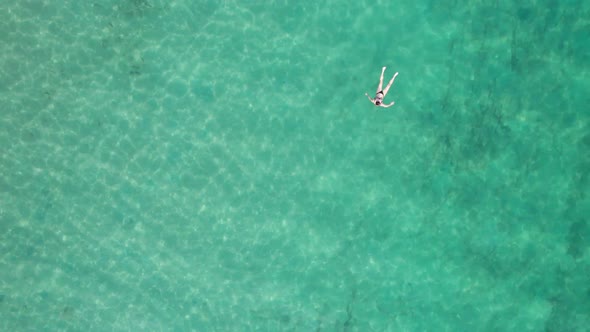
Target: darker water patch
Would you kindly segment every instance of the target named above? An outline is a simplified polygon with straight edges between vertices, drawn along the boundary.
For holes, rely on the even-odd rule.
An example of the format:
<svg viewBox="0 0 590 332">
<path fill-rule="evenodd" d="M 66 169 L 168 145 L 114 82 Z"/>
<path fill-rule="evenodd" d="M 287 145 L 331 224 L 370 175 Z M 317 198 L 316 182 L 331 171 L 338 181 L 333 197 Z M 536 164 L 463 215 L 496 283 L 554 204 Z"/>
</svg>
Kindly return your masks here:
<svg viewBox="0 0 590 332">
<path fill-rule="evenodd" d="M 531 8 L 521 7 L 517 9 L 516 14 L 516 15 L 519 20 L 519 21 L 524 22 L 529 21 L 533 16 L 533 11 Z"/>
<path fill-rule="evenodd" d="M 190 90 L 192 94 L 200 99 L 207 101 L 211 101 L 215 98 L 214 97 L 213 89 L 210 84 L 208 84 L 202 81 L 196 80 L 192 80 L 190 86 Z"/>
</svg>

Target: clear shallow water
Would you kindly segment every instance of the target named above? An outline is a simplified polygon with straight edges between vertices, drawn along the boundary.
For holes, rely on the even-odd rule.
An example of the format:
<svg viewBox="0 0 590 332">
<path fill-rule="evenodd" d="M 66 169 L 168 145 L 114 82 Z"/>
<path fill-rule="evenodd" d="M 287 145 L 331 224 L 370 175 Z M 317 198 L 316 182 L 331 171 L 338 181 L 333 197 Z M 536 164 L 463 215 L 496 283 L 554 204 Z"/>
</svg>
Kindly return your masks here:
<svg viewBox="0 0 590 332">
<path fill-rule="evenodd" d="M 590 55 L 587 1 L 474 4 L 463 6 L 427 1 L 416 3 L 313 1 L 227 1 L 187 2 L 131 1 L 71 2 L 47 5 L 34 1 L 10 1 L 0 4 L 0 148 L 0 329 L 8 331 L 250 331 L 584 331 L 590 324 L 590 195 L 590 127 L 588 66 Z M 397 102 L 391 109 L 375 109 L 362 94 L 374 92 L 382 65 L 387 67 L 386 80 L 396 71 L 401 72 L 386 100 Z"/>
</svg>

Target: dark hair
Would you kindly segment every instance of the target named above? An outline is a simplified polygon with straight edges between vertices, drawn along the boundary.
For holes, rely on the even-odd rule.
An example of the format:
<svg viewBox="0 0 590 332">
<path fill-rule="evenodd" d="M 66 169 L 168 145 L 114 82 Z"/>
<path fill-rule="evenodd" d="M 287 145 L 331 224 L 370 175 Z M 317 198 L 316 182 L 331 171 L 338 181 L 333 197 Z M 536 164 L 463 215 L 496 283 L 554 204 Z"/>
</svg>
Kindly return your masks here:
<svg viewBox="0 0 590 332">
<path fill-rule="evenodd" d="M 378 100 L 376 101 L 375 102 L 376 105 L 380 105 L 381 103 L 382 102 Z"/>
</svg>

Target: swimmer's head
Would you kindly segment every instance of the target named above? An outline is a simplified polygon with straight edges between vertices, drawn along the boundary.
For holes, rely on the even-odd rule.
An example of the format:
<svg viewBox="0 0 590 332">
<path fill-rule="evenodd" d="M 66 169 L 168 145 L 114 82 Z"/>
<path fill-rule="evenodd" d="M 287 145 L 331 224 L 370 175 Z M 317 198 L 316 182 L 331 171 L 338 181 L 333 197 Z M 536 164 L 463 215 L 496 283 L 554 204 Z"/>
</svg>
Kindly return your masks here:
<svg viewBox="0 0 590 332">
<path fill-rule="evenodd" d="M 381 104 L 381 101 L 380 100 L 376 100 L 375 103 L 377 106 Z"/>
</svg>

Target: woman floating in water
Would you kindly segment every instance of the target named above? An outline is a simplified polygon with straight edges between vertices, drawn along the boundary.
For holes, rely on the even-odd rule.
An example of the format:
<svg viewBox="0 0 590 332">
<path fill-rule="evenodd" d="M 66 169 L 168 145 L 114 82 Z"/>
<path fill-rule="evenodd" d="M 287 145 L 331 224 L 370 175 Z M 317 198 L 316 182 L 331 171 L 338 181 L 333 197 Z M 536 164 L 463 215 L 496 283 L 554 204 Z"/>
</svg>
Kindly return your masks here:
<svg viewBox="0 0 590 332">
<path fill-rule="evenodd" d="M 372 103 L 377 106 L 385 107 L 389 107 L 393 105 L 394 104 L 393 100 L 390 104 L 383 104 L 383 100 L 387 94 L 396 77 L 398 74 L 398 72 L 396 72 L 383 91 L 383 88 L 382 90 L 383 80 L 383 76 L 386 69 L 387 68 L 383 66 L 381 75 L 380 80 L 374 100 L 373 98 L 371 98 L 366 92 L 365 94 Z"/>
</svg>

